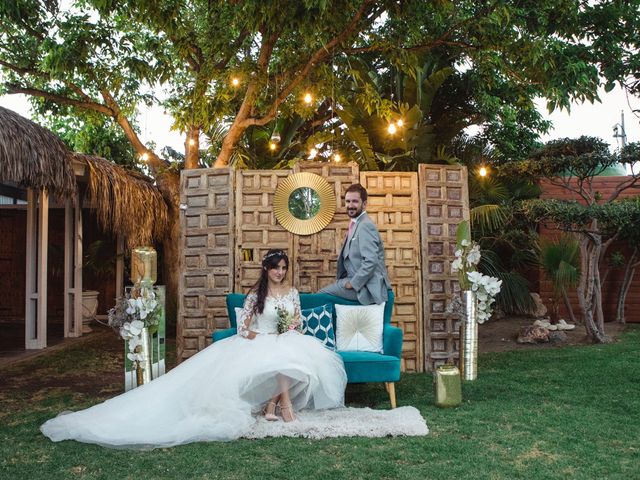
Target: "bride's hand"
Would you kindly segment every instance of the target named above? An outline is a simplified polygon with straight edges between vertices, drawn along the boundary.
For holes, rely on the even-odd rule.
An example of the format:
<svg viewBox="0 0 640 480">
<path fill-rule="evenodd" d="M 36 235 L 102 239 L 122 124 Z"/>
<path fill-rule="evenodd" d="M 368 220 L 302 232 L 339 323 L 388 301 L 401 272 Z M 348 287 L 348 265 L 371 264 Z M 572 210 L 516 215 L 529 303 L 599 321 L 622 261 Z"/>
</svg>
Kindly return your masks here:
<svg viewBox="0 0 640 480">
<path fill-rule="evenodd" d="M 247 336 L 245 338 L 252 340 L 256 338 L 257 334 L 256 332 L 249 330 Z"/>
</svg>

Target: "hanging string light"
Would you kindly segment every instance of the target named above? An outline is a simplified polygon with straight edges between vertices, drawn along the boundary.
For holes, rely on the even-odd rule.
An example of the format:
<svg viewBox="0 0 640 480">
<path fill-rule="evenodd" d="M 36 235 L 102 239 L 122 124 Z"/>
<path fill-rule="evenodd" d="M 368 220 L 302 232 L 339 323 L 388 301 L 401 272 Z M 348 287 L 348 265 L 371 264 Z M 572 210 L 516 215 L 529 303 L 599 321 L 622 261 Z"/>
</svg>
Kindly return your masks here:
<svg viewBox="0 0 640 480">
<path fill-rule="evenodd" d="M 478 171 L 479 176 L 482 177 L 486 177 L 488 174 L 488 170 L 485 166 L 481 166 Z"/>
<path fill-rule="evenodd" d="M 310 93 L 306 93 L 303 99 L 305 104 L 309 105 L 312 103 L 313 99 L 312 95 Z"/>
<path fill-rule="evenodd" d="M 231 79 L 231 83 L 233 87 L 238 87 L 240 83 L 240 80 L 236 77 L 234 77 Z"/>
<path fill-rule="evenodd" d="M 404 123 L 402 119 L 398 119 L 396 123 L 397 127 L 402 128 Z"/>
<path fill-rule="evenodd" d="M 394 123 L 390 123 L 387 129 L 389 134 L 393 135 L 396 133 L 397 129 L 395 124 Z"/>
<path fill-rule="evenodd" d="M 317 156 L 318 152 L 316 148 L 312 147 L 309 151 L 308 159 L 311 160 L 315 158 Z"/>
</svg>

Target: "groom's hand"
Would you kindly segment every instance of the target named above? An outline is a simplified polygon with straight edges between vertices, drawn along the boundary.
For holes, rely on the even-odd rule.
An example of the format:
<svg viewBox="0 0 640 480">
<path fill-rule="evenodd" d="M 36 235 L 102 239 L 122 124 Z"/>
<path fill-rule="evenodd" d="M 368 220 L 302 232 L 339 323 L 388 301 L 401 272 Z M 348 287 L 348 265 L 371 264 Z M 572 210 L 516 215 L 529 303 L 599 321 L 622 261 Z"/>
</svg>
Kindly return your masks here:
<svg viewBox="0 0 640 480">
<path fill-rule="evenodd" d="M 353 289 L 352 285 L 351 285 L 350 281 L 346 281 L 344 285 L 346 289 Z"/>
</svg>

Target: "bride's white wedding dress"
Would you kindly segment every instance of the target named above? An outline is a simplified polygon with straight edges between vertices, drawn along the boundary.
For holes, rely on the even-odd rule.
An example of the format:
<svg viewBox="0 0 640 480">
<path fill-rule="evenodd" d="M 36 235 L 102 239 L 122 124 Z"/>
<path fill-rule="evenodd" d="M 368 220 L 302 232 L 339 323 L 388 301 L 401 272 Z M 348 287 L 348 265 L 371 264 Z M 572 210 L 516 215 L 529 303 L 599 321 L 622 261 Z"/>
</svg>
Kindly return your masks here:
<svg viewBox="0 0 640 480">
<path fill-rule="evenodd" d="M 82 411 L 61 414 L 41 425 L 41 431 L 54 442 L 68 439 L 120 448 L 148 448 L 165 447 L 199 441 L 228 440 L 236 439 L 250 430 L 256 420 L 255 416 L 272 397 L 280 393 L 283 383 L 288 386 L 295 409 L 325 409 L 343 406 L 346 375 L 341 357 L 326 348 L 315 338 L 292 331 L 277 336 L 277 305 L 291 313 L 299 312 L 299 294 L 293 289 L 282 297 L 267 297 L 263 313 L 254 316 L 249 329 L 260 333 L 252 340 L 236 335 L 213 344 L 152 382 Z M 255 301 L 255 295 L 249 295 L 242 314 L 248 313 Z M 238 325 L 241 334 L 244 326 L 239 318 Z"/>
</svg>

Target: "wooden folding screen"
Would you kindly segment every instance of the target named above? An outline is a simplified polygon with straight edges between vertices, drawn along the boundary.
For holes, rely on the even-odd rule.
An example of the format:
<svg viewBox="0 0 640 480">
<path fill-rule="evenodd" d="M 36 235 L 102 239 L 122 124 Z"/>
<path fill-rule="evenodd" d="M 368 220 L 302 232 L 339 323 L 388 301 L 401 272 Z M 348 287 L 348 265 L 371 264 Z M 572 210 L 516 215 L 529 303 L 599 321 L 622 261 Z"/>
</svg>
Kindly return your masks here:
<svg viewBox="0 0 640 480">
<path fill-rule="evenodd" d="M 385 248 L 387 270 L 395 293 L 395 301 L 392 321 L 404 331 L 403 354 L 403 370 L 408 371 L 423 371 L 423 363 L 422 303 L 420 265 L 420 239 L 418 183 L 417 173 L 411 172 L 362 172 L 361 182 L 369 194 L 367 212 L 380 231 Z"/>
<path fill-rule="evenodd" d="M 234 288 L 234 196 L 233 183 L 236 173 L 231 169 L 213 169 L 184 170 L 181 175 L 181 266 L 179 289 L 179 309 L 177 327 L 177 351 L 178 361 L 187 358 L 204 348 L 210 343 L 210 336 L 212 331 L 226 324 L 226 311 L 225 296 Z"/>
<path fill-rule="evenodd" d="M 425 341 L 425 369 L 430 370 L 442 364 L 456 362 L 458 358 L 459 324 L 458 320 L 444 311 L 453 293 L 459 291 L 457 279 L 451 272 L 450 266 L 455 249 L 457 225 L 464 219 L 469 219 L 467 172 L 465 166 L 433 165 L 422 164 L 419 169 L 420 207 L 420 221 L 422 236 L 422 266 Z"/>
<path fill-rule="evenodd" d="M 181 184 L 182 252 L 178 328 L 178 358 L 183 360 L 208 345 L 211 331 L 229 326 L 223 297 L 231 291 L 244 292 L 258 279 L 263 256 L 268 248 L 281 248 L 288 252 L 290 259 L 290 280 L 302 292 L 313 292 L 334 281 L 338 253 L 349 225 L 343 199 L 347 187 L 358 180 L 369 192 L 368 213 L 379 228 L 385 245 L 387 267 L 396 296 L 393 322 L 404 330 L 403 367 L 404 371 L 420 371 L 457 359 L 457 323 L 444 313 L 447 300 L 457 288 L 455 277 L 450 274 L 450 261 L 455 243 L 455 230 L 461 219 L 468 218 L 466 168 L 456 166 L 422 165 L 418 174 L 410 172 L 360 172 L 356 164 L 338 164 L 302 162 L 292 171 L 316 173 L 326 179 L 334 189 L 338 205 L 333 221 L 320 232 L 307 236 L 292 235 L 278 224 L 273 209 L 273 199 L 278 183 L 293 172 L 286 170 L 233 171 L 229 169 L 183 170 Z"/>
</svg>

